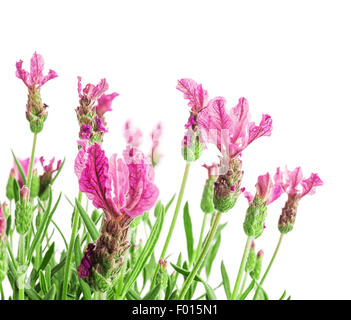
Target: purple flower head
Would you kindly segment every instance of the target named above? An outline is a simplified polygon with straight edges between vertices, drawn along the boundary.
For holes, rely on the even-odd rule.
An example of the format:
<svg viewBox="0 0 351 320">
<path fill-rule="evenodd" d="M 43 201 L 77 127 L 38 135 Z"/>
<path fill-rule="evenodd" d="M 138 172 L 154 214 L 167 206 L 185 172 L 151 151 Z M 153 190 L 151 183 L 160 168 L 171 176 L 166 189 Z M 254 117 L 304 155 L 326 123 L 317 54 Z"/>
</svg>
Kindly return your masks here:
<svg viewBox="0 0 351 320">
<path fill-rule="evenodd" d="M 38 89 L 48 81 L 57 77 L 57 73 L 50 69 L 46 76 L 43 75 L 44 65 L 44 61 L 43 57 L 35 52 L 31 58 L 30 67 L 30 73 L 22 68 L 23 61 L 19 60 L 16 64 L 16 76 L 24 82 L 27 87 L 31 90 Z"/>
<path fill-rule="evenodd" d="M 22 177 L 18 168 L 16 162 L 14 162 L 13 167 L 10 172 L 10 175 L 14 177 L 17 181 L 19 185 L 20 188 L 22 188 L 24 184 Z M 17 158 L 17 159 L 19 163 L 22 168 L 26 178 L 28 177 L 29 168 L 30 162 L 30 158 L 22 159 Z M 35 170 L 35 166 L 37 162 L 37 158 L 35 158 L 33 164 L 33 171 Z"/>
<path fill-rule="evenodd" d="M 90 276 L 92 265 L 91 256 L 94 250 L 95 246 L 94 244 L 90 243 L 89 243 L 84 253 L 83 257 L 79 266 L 78 267 L 78 276 L 81 278 L 86 278 Z"/>
<path fill-rule="evenodd" d="M 91 136 L 92 132 L 92 126 L 88 125 L 87 125 L 83 123 L 81 126 L 79 136 L 81 139 L 85 139 L 89 140 Z"/>
</svg>

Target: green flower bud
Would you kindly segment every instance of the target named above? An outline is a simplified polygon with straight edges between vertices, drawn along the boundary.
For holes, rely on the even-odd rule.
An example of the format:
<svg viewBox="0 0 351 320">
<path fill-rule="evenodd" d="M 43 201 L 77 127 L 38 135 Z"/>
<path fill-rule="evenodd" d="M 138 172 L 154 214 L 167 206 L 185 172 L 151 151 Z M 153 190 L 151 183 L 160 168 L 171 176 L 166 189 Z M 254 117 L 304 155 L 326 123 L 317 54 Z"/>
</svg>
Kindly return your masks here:
<svg viewBox="0 0 351 320">
<path fill-rule="evenodd" d="M 245 271 L 248 272 L 250 272 L 254 270 L 256 262 L 256 258 L 255 245 L 254 241 L 252 241 L 247 260 L 245 267 Z"/>
<path fill-rule="evenodd" d="M 214 198 L 213 200 L 215 209 L 221 212 L 226 212 L 233 208 L 241 192 L 240 188 L 242 176 L 243 173 L 241 169 L 241 161 L 235 158 L 230 160 L 229 167 L 226 173 L 219 176 L 214 184 Z"/>
<path fill-rule="evenodd" d="M 40 94 L 40 89 L 36 88 L 31 89 L 33 90 L 29 90 L 27 106 L 26 113 L 26 117 L 30 124 L 30 128 L 33 133 L 38 133 L 42 131 L 43 129 L 44 123 L 47 118 L 48 113 L 47 112 L 47 105 L 42 103 L 41 97 Z"/>
<path fill-rule="evenodd" d="M 254 270 L 250 273 L 251 277 L 256 280 L 258 280 L 260 277 L 260 275 L 262 267 L 262 261 L 263 259 L 264 253 L 261 249 L 257 254 L 256 262 Z"/>
<path fill-rule="evenodd" d="M 278 226 L 279 231 L 283 234 L 285 234 L 289 232 L 293 229 L 296 218 L 298 203 L 298 198 L 295 196 L 291 196 L 289 195 L 287 202 L 286 202 L 279 219 Z"/>
<path fill-rule="evenodd" d="M 31 179 L 31 185 L 30 194 L 30 198 L 32 198 L 32 199 L 38 196 L 40 188 L 40 180 L 37 174 L 37 172 L 35 169 L 33 172 L 33 175 Z M 46 199 L 40 199 L 43 200 L 48 200 Z"/>
<path fill-rule="evenodd" d="M 11 173 L 7 183 L 6 190 L 6 196 L 9 200 L 13 200 L 14 198 L 14 184 L 15 180 L 14 175 L 13 177 Z M 10 170 L 13 171 L 13 170 L 14 169 Z"/>
<path fill-rule="evenodd" d="M 159 262 L 160 267 L 158 272 L 156 280 L 156 284 L 161 284 L 161 287 L 165 289 L 167 287 L 168 283 L 167 263 L 167 261 L 163 259 L 160 259 Z"/>
<path fill-rule="evenodd" d="M 201 142 L 200 135 L 199 131 L 188 130 L 184 138 L 182 146 L 182 153 L 184 160 L 188 161 L 189 162 L 193 162 L 199 159 L 204 149 L 204 144 Z"/>
<path fill-rule="evenodd" d="M 264 224 L 267 214 L 267 207 L 264 201 L 262 201 L 259 197 L 255 197 L 254 199 L 247 210 L 245 220 L 243 225 L 246 235 L 254 237 L 255 239 L 259 237 L 263 232 L 264 228 Z"/>
<path fill-rule="evenodd" d="M 214 207 L 213 197 L 214 193 L 214 182 L 217 180 L 214 178 L 210 178 L 206 181 L 202 195 L 201 202 L 200 206 L 202 211 L 207 214 L 207 213 L 211 213 L 214 212 L 215 208 Z"/>
<path fill-rule="evenodd" d="M 25 186 L 23 186 L 20 193 L 20 200 L 16 202 L 15 217 L 15 223 L 17 232 L 22 235 L 25 235 L 29 229 L 32 221 L 33 211 L 29 202 L 29 189 Z"/>
</svg>

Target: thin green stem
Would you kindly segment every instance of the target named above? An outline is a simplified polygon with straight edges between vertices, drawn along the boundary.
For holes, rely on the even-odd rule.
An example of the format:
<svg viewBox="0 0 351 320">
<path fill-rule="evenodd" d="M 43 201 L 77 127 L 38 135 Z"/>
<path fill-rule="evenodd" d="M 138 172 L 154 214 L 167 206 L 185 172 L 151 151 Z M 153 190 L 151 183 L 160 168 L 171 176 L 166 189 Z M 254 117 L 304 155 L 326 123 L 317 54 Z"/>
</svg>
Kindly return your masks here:
<svg viewBox="0 0 351 320">
<path fill-rule="evenodd" d="M 207 254 L 214 236 L 218 226 L 222 213 L 218 211 L 216 214 L 215 218 L 209 232 L 203 247 L 199 256 L 192 270 L 188 276 L 187 277 L 184 283 L 180 292 L 179 299 L 179 300 L 183 300 L 193 280 L 197 274 Z"/>
<path fill-rule="evenodd" d="M 3 289 L 2 283 L 0 280 L 0 286 L 1 300 L 5 300 L 4 290 Z"/>
<path fill-rule="evenodd" d="M 67 298 L 68 283 L 71 269 L 71 262 L 74 244 L 74 240 L 75 241 L 78 228 L 79 215 L 77 207 L 75 207 L 74 211 L 73 215 L 74 214 L 72 230 L 70 241 L 68 249 L 67 256 L 64 273 L 64 279 L 62 293 L 62 300 L 66 300 Z M 81 202 L 82 197 L 82 193 L 80 192 L 79 191 L 78 197 L 78 201 Z"/>
<path fill-rule="evenodd" d="M 235 300 L 237 297 L 240 285 L 245 267 L 247 260 L 248 255 L 252 240 L 252 236 L 248 236 L 247 239 L 240 266 L 236 280 L 233 292 L 231 298 L 231 300 Z"/>
<path fill-rule="evenodd" d="M 201 248 L 202 246 L 204 231 L 206 226 L 208 214 L 205 213 L 203 218 L 201 230 L 200 234 L 199 239 L 198 245 L 195 254 L 195 261 L 196 261 L 200 253 Z"/>
<path fill-rule="evenodd" d="M 282 232 L 281 234 L 275 250 L 268 266 L 262 278 L 261 277 L 260 286 L 258 287 L 262 287 L 263 284 L 268 274 L 275 259 L 280 247 L 281 243 L 283 239 L 284 234 Z M 259 289 L 260 288 L 258 288 L 255 293 L 253 300 L 256 300 L 258 293 Z"/>
<path fill-rule="evenodd" d="M 164 259 L 165 256 L 168 248 L 169 243 L 171 239 L 175 226 L 178 216 L 182 201 L 189 172 L 191 162 L 186 162 L 186 164 L 183 176 L 181 187 L 179 192 L 175 209 L 170 227 L 163 249 L 161 253 L 160 259 Z M 160 266 L 158 263 L 156 269 L 151 285 L 151 289 L 152 288 L 155 282 L 157 274 L 159 270 Z"/>
<path fill-rule="evenodd" d="M 33 139 L 32 150 L 31 155 L 29 168 L 28 173 L 27 181 L 27 185 L 30 191 L 31 189 L 32 175 L 34 159 L 35 155 L 35 151 L 37 139 L 37 133 L 34 133 Z"/>
<path fill-rule="evenodd" d="M 244 280 L 243 280 L 241 288 L 239 292 L 239 295 L 241 295 L 244 290 L 247 279 L 248 274 L 247 270 L 245 273 Z"/>
</svg>

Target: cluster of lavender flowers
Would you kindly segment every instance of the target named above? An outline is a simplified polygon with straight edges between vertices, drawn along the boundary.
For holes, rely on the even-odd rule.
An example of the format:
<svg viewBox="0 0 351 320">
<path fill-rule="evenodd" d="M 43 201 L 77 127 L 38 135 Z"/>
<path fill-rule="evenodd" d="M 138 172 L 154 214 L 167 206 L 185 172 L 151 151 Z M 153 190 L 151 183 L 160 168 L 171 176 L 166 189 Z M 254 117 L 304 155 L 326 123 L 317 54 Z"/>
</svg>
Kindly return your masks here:
<svg viewBox="0 0 351 320">
<path fill-rule="evenodd" d="M 22 68 L 23 61 L 16 62 L 16 76 L 24 82 L 28 89 L 26 116 L 33 134 L 32 156 L 21 161 L 13 152 L 14 163 L 6 187 L 6 197 L 10 203 L 3 202 L 0 208 L 0 280 L 1 298 L 6 299 L 2 284 L 8 278 L 12 292 L 11 298 L 20 300 L 61 299 L 166 299 L 192 299 L 200 282 L 206 292 L 198 298 L 216 299 L 215 290 L 200 276 L 204 268 L 208 279 L 220 242 L 220 235 L 224 225 L 219 224 L 222 214 L 232 210 L 241 194 L 249 200 L 243 226 L 247 239 L 239 270 L 232 291 L 228 274 L 223 261 L 221 267 L 223 281 L 219 287 L 223 287 L 227 298 L 233 300 L 243 300 L 253 293 L 253 299 L 268 299 L 263 284 L 279 249 L 283 236 L 292 230 L 296 219 L 298 203 L 304 196 L 315 192 L 316 187 L 323 184 L 316 173 L 304 179 L 300 166 L 292 171 L 278 169 L 272 177 L 269 172 L 258 177 L 254 196 L 242 186 L 243 168 L 242 152 L 255 140 L 272 134 L 272 118 L 264 113 L 259 124 L 252 123 L 247 100 L 241 97 L 237 105 L 227 111 L 225 97 L 210 98 L 201 85 L 190 79 L 179 79 L 177 88 L 188 102 L 190 112 L 182 144 L 182 154 L 186 164 L 171 223 L 158 261 L 155 251 L 163 226 L 165 215 L 173 203 L 175 196 L 164 206 L 158 201 L 159 189 L 154 183 L 155 169 L 162 156 L 159 151 L 162 127 L 159 122 L 151 133 L 152 147 L 148 156 L 140 150 L 143 134 L 128 120 L 124 127 L 125 148 L 119 156 L 115 153 L 107 157 L 103 148 L 103 138 L 108 131 L 105 113 L 112 110 L 112 104 L 118 93 L 105 93 L 110 89 L 105 78 L 96 85 L 88 84 L 82 89 L 81 77 L 77 77 L 79 105 L 75 110 L 79 126 L 76 157 L 74 167 L 79 186 L 78 196 L 75 200 L 67 198 L 72 207 L 72 231 L 68 240 L 52 218 L 62 197 L 60 193 L 55 203 L 52 188 L 63 167 L 64 161 L 52 159 L 46 164 L 43 156 L 37 159 L 35 153 L 38 134 L 43 131 L 48 112 L 46 104 L 42 102 L 40 89 L 46 82 L 58 76 L 51 70 L 43 76 L 44 62 L 42 56 L 34 52 L 29 73 Z M 203 151 L 210 144 L 216 145 L 220 153 L 219 161 L 210 165 L 202 164 L 208 173 L 199 207 L 203 212 L 202 229 L 195 247 L 188 202 L 184 207 L 184 221 L 188 258 L 184 260 L 181 254 L 171 265 L 175 272 L 169 272 L 167 252 L 180 211 L 191 164 L 199 160 Z M 263 250 L 255 251 L 255 241 L 264 231 L 268 205 L 285 193 L 288 197 L 277 224 L 281 235 L 275 252 L 262 277 Z M 59 257 L 55 256 L 55 242 L 52 236 L 56 232 L 61 236 L 65 246 Z M 142 224 L 146 233 L 146 243 L 136 241 Z M 42 166 L 41 175 L 36 167 L 38 160 Z M 87 198 L 87 206 L 83 206 L 83 195 Z M 149 211 L 154 207 L 154 217 Z M 246 286 L 248 276 L 252 281 Z M 185 278 L 180 283 L 179 275 Z M 142 287 L 137 280 L 142 278 Z M 88 209 L 91 202 L 93 209 Z"/>
</svg>

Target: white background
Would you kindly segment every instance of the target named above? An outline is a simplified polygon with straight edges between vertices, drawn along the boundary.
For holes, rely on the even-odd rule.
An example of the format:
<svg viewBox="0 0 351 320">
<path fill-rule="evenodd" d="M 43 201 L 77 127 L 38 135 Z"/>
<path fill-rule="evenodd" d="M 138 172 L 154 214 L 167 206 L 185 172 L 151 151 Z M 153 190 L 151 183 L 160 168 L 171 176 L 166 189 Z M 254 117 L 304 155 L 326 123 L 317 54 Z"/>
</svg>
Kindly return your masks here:
<svg viewBox="0 0 351 320">
<path fill-rule="evenodd" d="M 164 132 L 160 148 L 163 158 L 156 172 L 156 181 L 161 191 L 160 198 L 166 203 L 179 188 L 184 166 L 180 151 L 180 144 L 188 114 L 187 103 L 175 88 L 177 79 L 189 77 L 203 84 L 211 97 L 223 95 L 231 108 L 242 95 L 248 99 L 253 117 L 258 122 L 262 113 L 269 113 L 273 119 L 274 130 L 270 138 L 262 138 L 250 146 L 243 154 L 245 177 L 242 185 L 253 191 L 257 176 L 269 171 L 273 174 L 277 166 L 302 167 L 306 176 L 316 171 L 325 183 L 312 197 L 307 196 L 301 201 L 294 230 L 285 239 L 265 285 L 271 299 L 278 298 L 285 288 L 293 299 L 351 299 L 349 273 L 351 261 L 349 250 L 349 233 L 351 221 L 349 202 L 350 188 L 350 130 L 351 84 L 350 5 L 347 1 L 94 1 L 20 1 L 2 2 L 0 6 L 0 29 L 1 41 L 0 64 L 1 120 L 0 130 L 1 144 L 0 173 L 1 199 L 5 201 L 5 186 L 12 162 L 10 148 L 20 157 L 29 157 L 32 139 L 25 116 L 26 87 L 15 75 L 15 62 L 22 58 L 27 69 L 34 50 L 44 56 L 47 68 L 53 68 L 60 76 L 45 85 L 42 90 L 43 100 L 50 106 L 45 128 L 38 138 L 37 156 L 67 158 L 63 174 L 56 183 L 56 191 L 62 191 L 72 199 L 77 193 L 77 180 L 73 173 L 78 128 L 74 110 L 78 103 L 76 77 L 81 74 L 83 81 L 95 82 L 106 76 L 112 90 L 121 94 L 115 100 L 112 113 L 107 116 L 109 131 L 103 145 L 108 154 L 124 150 L 123 123 L 129 118 L 144 131 L 143 151 L 149 152 L 151 128 L 159 121 L 163 122 Z M 222 244 L 209 284 L 216 286 L 220 281 L 220 260 L 224 259 L 233 284 L 240 261 L 245 241 L 242 225 L 247 204 L 246 198 L 241 197 L 236 207 L 222 218 L 229 223 L 223 232 Z M 201 166 L 206 159 L 215 159 L 214 150 L 210 149 L 191 169 L 184 199 L 189 200 L 196 239 L 202 219 L 199 203 L 206 172 Z M 257 241 L 257 247 L 265 250 L 266 263 L 271 256 L 278 237 L 277 220 L 287 197 L 283 197 L 269 207 L 265 233 Z M 69 237 L 71 213 L 69 205 L 64 201 L 54 218 Z M 169 251 L 176 254 L 180 248 L 186 253 L 181 214 Z M 164 240 L 171 218 L 170 213 L 162 235 Z M 225 297 L 221 288 L 217 296 Z M 163 239 L 156 248 L 159 253 Z"/>
</svg>

